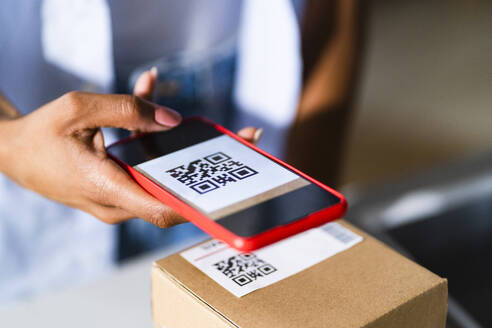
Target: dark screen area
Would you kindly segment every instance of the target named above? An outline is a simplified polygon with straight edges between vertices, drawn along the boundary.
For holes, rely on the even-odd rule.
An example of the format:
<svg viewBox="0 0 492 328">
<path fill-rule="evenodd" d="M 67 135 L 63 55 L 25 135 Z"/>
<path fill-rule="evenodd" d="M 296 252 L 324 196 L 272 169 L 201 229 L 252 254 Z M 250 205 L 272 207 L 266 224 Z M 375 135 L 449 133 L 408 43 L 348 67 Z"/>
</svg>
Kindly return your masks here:
<svg viewBox="0 0 492 328">
<path fill-rule="evenodd" d="M 217 220 L 224 227 L 240 236 L 246 237 L 253 236 L 277 226 L 284 225 L 293 222 L 321 209 L 337 204 L 341 199 L 314 184 L 309 185 L 256 205 Z"/>
<path fill-rule="evenodd" d="M 287 224 L 302 218 L 310 214 L 339 203 L 340 199 L 324 189 L 314 184 L 310 184 L 277 197 L 252 206 L 221 218 L 216 221 L 235 234 L 244 237 L 253 236 L 279 226 Z M 137 138 L 108 147 L 107 151 L 129 165 L 134 166 L 208 140 L 223 135 L 223 134 L 212 126 L 199 120 L 187 120 L 177 127 L 167 131 L 143 135 Z"/>
</svg>

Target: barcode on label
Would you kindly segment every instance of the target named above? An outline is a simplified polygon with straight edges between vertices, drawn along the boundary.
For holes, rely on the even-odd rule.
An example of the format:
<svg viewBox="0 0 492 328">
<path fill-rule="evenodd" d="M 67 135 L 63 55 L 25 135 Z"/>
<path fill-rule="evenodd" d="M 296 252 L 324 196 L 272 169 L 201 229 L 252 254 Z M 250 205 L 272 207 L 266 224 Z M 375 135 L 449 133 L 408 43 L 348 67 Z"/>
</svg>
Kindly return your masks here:
<svg viewBox="0 0 492 328">
<path fill-rule="evenodd" d="M 357 235 L 337 223 L 330 223 L 321 227 L 321 229 L 337 240 L 344 244 L 348 244 L 360 238 L 361 237 Z"/>
<path fill-rule="evenodd" d="M 222 260 L 212 265 L 215 268 L 233 281 L 238 285 L 242 287 L 260 278 L 262 278 L 278 270 L 274 266 L 259 258 L 254 253 L 245 253 L 230 257 L 226 260 Z"/>
</svg>

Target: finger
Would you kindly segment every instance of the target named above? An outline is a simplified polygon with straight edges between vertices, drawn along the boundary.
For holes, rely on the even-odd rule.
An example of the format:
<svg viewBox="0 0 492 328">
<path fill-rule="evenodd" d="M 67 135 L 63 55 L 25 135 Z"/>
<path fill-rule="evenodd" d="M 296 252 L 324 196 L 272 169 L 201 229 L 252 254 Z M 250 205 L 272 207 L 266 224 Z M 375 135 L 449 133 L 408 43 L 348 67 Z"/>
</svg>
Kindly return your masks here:
<svg viewBox="0 0 492 328">
<path fill-rule="evenodd" d="M 69 124 L 76 129 L 87 128 L 112 127 L 123 128 L 129 130 L 140 130 L 146 132 L 160 131 L 168 129 L 177 125 L 181 122 L 181 118 L 180 114 L 171 109 L 156 104 L 145 100 L 139 97 L 127 95 L 108 95 L 76 92 L 72 92 L 66 95 L 67 107 L 73 110 Z"/>
<path fill-rule="evenodd" d="M 101 167 L 104 178 L 103 180 L 99 174 L 99 180 L 94 182 L 99 184 L 97 189 L 101 191 L 96 201 L 105 205 L 111 205 L 121 209 L 133 215 L 133 217 L 138 217 L 160 227 L 169 227 L 181 223 L 186 222 L 179 214 L 150 195 L 131 179 L 129 175 L 114 162 L 108 159 L 104 163 Z"/>
<path fill-rule="evenodd" d="M 152 101 L 153 95 L 154 90 L 157 79 L 157 68 L 154 66 L 148 71 L 143 72 L 138 78 L 135 84 L 133 92 L 134 95 L 142 98 L 149 101 Z"/>
<path fill-rule="evenodd" d="M 260 140 L 263 133 L 263 128 L 257 129 L 253 127 L 247 127 L 242 129 L 238 132 L 239 136 L 249 142 L 254 143 L 252 144 L 257 144 L 259 140 Z"/>
</svg>

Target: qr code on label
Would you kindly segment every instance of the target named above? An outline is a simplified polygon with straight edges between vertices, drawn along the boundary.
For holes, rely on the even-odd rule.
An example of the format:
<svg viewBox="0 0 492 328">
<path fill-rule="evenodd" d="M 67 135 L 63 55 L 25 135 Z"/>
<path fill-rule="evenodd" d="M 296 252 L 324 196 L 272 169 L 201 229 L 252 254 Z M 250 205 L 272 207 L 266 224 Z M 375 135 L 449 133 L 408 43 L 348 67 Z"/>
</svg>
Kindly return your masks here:
<svg viewBox="0 0 492 328">
<path fill-rule="evenodd" d="M 215 153 L 179 166 L 166 171 L 169 175 L 200 194 L 204 194 L 209 192 L 252 176 L 258 173 L 258 172 L 240 162 L 233 159 L 229 156 L 222 152 Z"/>
<path fill-rule="evenodd" d="M 278 270 L 274 266 L 257 257 L 255 254 L 249 253 L 237 255 L 213 264 L 215 268 L 236 283 L 237 285 L 242 286 L 246 285 L 260 278 L 270 274 Z"/>
</svg>

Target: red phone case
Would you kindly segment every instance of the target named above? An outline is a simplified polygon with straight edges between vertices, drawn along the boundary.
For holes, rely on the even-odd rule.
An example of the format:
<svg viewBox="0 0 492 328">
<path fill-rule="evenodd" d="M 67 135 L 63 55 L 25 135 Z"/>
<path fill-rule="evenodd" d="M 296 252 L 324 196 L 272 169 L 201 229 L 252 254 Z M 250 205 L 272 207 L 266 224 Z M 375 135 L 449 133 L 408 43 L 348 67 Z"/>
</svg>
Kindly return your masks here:
<svg viewBox="0 0 492 328">
<path fill-rule="evenodd" d="M 183 123 L 192 120 L 199 120 L 212 126 L 219 131 L 231 137 L 277 163 L 289 169 L 304 178 L 333 194 L 339 198 L 340 202 L 336 204 L 309 215 L 302 219 L 280 226 L 271 229 L 251 237 L 242 237 L 235 234 L 182 201 L 139 172 L 108 152 L 108 156 L 122 166 L 134 180 L 148 192 L 165 204 L 173 209 L 212 237 L 222 241 L 234 248 L 240 251 L 247 252 L 252 251 L 298 233 L 321 225 L 341 217 L 345 214 L 347 207 L 347 202 L 343 195 L 329 187 L 303 173 L 286 163 L 241 138 L 232 132 L 221 126 L 202 117 L 192 117 L 184 120 Z M 113 144 L 108 147 L 127 142 L 141 136 L 137 135 L 123 139 Z"/>
</svg>

